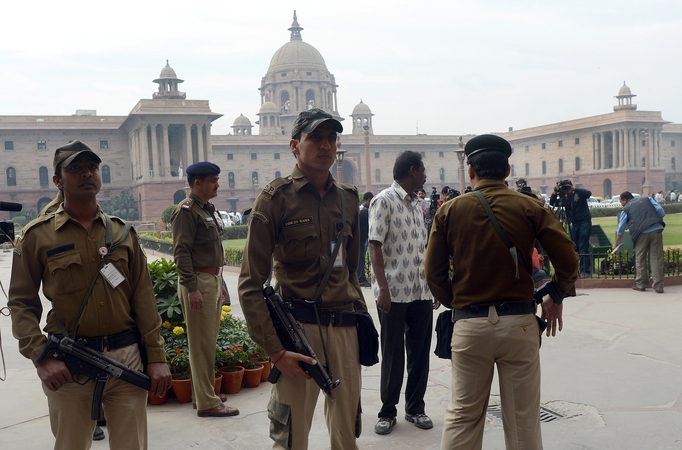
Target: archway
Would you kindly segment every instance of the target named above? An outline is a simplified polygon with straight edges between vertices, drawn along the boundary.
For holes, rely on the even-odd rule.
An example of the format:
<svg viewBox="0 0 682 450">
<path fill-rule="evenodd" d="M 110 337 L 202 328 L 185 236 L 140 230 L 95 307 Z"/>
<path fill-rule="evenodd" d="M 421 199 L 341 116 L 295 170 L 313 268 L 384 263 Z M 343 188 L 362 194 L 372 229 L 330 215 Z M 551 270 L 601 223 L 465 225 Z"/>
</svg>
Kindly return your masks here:
<svg viewBox="0 0 682 450">
<path fill-rule="evenodd" d="M 610 179 L 605 179 L 603 183 L 603 189 L 604 197 L 605 199 L 613 197 L 612 196 L 612 184 Z"/>
<path fill-rule="evenodd" d="M 184 190 L 178 190 L 174 193 L 173 198 L 173 203 L 176 204 L 180 203 L 182 201 L 186 198 L 186 194 Z"/>
</svg>

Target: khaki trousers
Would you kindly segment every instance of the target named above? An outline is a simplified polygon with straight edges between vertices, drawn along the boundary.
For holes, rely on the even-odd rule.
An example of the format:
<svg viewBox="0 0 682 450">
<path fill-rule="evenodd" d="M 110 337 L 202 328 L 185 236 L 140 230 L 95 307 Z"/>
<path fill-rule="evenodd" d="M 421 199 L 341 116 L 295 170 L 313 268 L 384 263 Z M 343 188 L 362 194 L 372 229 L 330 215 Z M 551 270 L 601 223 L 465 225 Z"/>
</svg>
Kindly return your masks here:
<svg viewBox="0 0 682 450">
<path fill-rule="evenodd" d="M 220 322 L 222 283 L 222 276 L 198 272 L 197 277 L 198 288 L 203 298 L 203 309 L 199 311 L 191 311 L 189 307 L 188 292 L 185 286 L 179 285 L 178 292 L 187 330 L 191 375 L 193 401 L 196 405 L 198 410 L 207 410 L 219 406 L 222 402 L 215 393 L 215 369 L 216 345 Z"/>
<path fill-rule="evenodd" d="M 539 354 L 540 338 L 538 325 L 534 314 L 502 316 L 498 318 L 493 306 L 488 318 L 461 319 L 455 322 L 452 343 L 452 399 L 446 410 L 441 449 L 481 449 L 487 408 L 495 364 L 498 371 L 501 398 L 502 418 L 507 449 L 524 450 L 542 450 L 540 423 L 540 369 Z"/>
<path fill-rule="evenodd" d="M 70 450 L 91 449 L 92 437 L 96 424 L 91 418 L 91 409 L 95 383 L 89 381 L 82 385 L 73 382 L 65 385 L 55 392 L 51 391 L 42 383 L 43 389 L 47 397 L 52 432 L 56 439 L 54 450 Z M 147 418 L 146 414 L 147 392 L 128 383 L 112 377 L 106 385 L 103 398 L 104 413 L 107 421 L 107 427 L 110 449 L 147 449 Z M 104 354 L 125 364 L 134 369 L 140 370 L 143 368 L 137 344 L 105 352 Z"/>
<path fill-rule="evenodd" d="M 324 411 L 332 450 L 348 450 L 357 449 L 355 433 L 356 419 L 359 412 L 361 383 L 361 368 L 359 361 L 357 331 L 356 327 L 339 327 L 327 326 L 322 329 L 329 357 L 333 381 L 340 380 L 340 384 L 331 392 L 335 399 L 332 402 L 324 392 Z M 307 380 L 301 377 L 292 378 L 282 375 L 272 389 L 272 401 L 289 408 L 290 413 L 288 430 L 283 430 L 285 434 L 289 434 L 291 444 L 290 448 L 294 450 L 304 450 L 308 448 L 308 438 L 315 408 L 321 390 L 313 379 Z M 325 360 L 317 324 L 301 324 L 302 328 L 319 359 L 324 363 Z M 275 442 L 272 449 L 284 449 L 285 447 Z M 272 422 L 271 429 L 281 427 L 281 423 Z"/>
<path fill-rule="evenodd" d="M 635 245 L 636 269 L 636 284 L 638 288 L 647 288 L 649 280 L 646 257 L 648 252 L 654 289 L 659 290 L 663 289 L 664 285 L 663 279 L 664 275 L 664 256 L 662 236 L 662 230 L 640 234 L 637 238 Z"/>
</svg>

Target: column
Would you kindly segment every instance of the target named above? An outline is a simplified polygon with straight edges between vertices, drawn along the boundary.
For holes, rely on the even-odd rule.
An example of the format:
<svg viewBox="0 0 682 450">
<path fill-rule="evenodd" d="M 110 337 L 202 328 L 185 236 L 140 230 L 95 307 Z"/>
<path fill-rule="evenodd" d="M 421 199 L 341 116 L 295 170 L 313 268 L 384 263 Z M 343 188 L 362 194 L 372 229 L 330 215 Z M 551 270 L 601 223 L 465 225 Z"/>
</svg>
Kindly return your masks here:
<svg viewBox="0 0 682 450">
<path fill-rule="evenodd" d="M 140 175 L 139 170 L 139 130 L 135 129 L 132 133 L 131 146 L 131 153 L 132 153 L 131 157 L 133 176 L 133 180 L 136 182 Z"/>
<path fill-rule="evenodd" d="M 593 170 L 596 170 L 597 168 L 596 156 L 597 154 L 596 142 L 597 142 L 596 138 L 597 134 L 595 133 L 592 134 L 593 140 L 592 154 L 593 160 Z"/>
<path fill-rule="evenodd" d="M 213 124 L 210 123 L 206 124 L 206 142 L 207 160 L 212 162 L 213 158 L 212 144 L 211 131 L 212 125 Z M 244 129 L 245 135 L 247 131 L 248 131 L 248 129 Z"/>
<path fill-rule="evenodd" d="M 199 161 L 207 161 L 206 155 L 204 147 L 203 136 L 203 127 L 201 124 L 197 124 L 197 144 L 198 150 L 197 152 Z"/>
<path fill-rule="evenodd" d="M 160 164 L 159 151 L 157 139 L 157 124 L 150 124 L 151 136 L 151 142 L 152 150 L 151 148 L 152 160 L 152 177 L 161 177 Z"/>
<path fill-rule="evenodd" d="M 161 142 L 162 147 L 163 155 L 162 153 L 163 159 L 163 177 L 170 177 L 170 152 L 169 147 L 168 128 L 168 124 L 162 124 L 162 144 Z"/>
<path fill-rule="evenodd" d="M 185 124 L 186 141 L 186 145 L 184 159 L 184 167 L 185 169 L 190 166 L 193 162 L 192 141 L 191 135 L 191 131 L 192 125 L 190 124 Z"/>
<path fill-rule="evenodd" d="M 602 170 L 606 168 L 605 147 L 605 133 L 603 132 L 601 133 L 600 134 L 600 167 L 598 167 Z"/>
<path fill-rule="evenodd" d="M 141 162 L 141 166 L 142 174 L 143 178 L 148 178 L 150 175 L 150 166 L 148 144 L 148 128 L 146 124 L 141 127 L 140 132 L 140 146 Z"/>
<path fill-rule="evenodd" d="M 333 111 L 337 111 L 337 104 L 338 106 L 337 97 L 337 93 L 335 90 L 333 93 L 333 100 L 334 104 Z"/>
</svg>

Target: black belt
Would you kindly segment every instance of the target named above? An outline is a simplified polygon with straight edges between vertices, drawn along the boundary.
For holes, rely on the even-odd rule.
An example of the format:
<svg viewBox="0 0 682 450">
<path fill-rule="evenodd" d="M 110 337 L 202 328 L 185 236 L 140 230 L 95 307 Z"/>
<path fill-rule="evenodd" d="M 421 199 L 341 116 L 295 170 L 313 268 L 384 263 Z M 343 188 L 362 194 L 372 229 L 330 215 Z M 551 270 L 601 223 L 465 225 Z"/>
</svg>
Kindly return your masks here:
<svg viewBox="0 0 682 450">
<path fill-rule="evenodd" d="M 331 325 L 337 327 L 347 327 L 356 326 L 357 322 L 357 315 L 352 312 L 338 311 L 318 308 L 319 319 L 322 326 L 327 326 Z M 316 324 L 317 320 L 314 308 L 302 306 L 294 305 L 291 311 L 294 318 L 299 322 Z"/>
<path fill-rule="evenodd" d="M 498 316 L 533 314 L 536 312 L 536 305 L 534 301 L 528 302 L 507 302 L 496 305 L 495 306 Z M 489 306 L 484 306 L 473 305 L 460 309 L 454 309 L 454 320 L 485 317 L 488 317 L 489 311 Z"/>
<path fill-rule="evenodd" d="M 82 343 L 87 347 L 102 353 L 105 350 L 113 350 L 135 344 L 139 343 L 138 333 L 136 329 L 131 329 L 120 333 L 106 336 L 89 337 L 77 336 L 75 340 Z M 56 335 L 57 337 L 61 337 L 61 335 Z"/>
</svg>

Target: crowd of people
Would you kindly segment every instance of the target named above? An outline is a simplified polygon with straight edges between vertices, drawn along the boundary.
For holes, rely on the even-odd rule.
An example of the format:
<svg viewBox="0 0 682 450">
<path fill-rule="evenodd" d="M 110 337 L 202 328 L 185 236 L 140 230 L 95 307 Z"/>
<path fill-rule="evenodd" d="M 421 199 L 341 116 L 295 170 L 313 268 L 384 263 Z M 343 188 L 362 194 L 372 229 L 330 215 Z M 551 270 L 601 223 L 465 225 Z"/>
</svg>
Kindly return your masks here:
<svg viewBox="0 0 682 450">
<path fill-rule="evenodd" d="M 441 449 L 480 449 L 495 365 L 499 376 L 505 443 L 508 449 L 540 449 L 540 335 L 554 336 L 563 329 L 562 300 L 575 295 L 575 280 L 591 272 L 586 244 L 592 225 L 586 201 L 592 193 L 565 180 L 556 185 L 549 204 L 563 208 L 572 231 L 570 237 L 552 210 L 524 186 L 511 190 L 504 181 L 510 174 L 511 144 L 497 135 L 480 135 L 468 141 L 464 149 L 471 185 L 463 194 L 447 186 L 426 196 L 427 168 L 420 152 L 405 151 L 396 157 L 392 184 L 380 192 L 360 195 L 355 186 L 338 182 L 331 173 L 343 124 L 315 107 L 298 115 L 288 145 L 297 162 L 289 175 L 271 181 L 257 197 L 251 211 L 238 288 L 239 298 L 251 338 L 264 349 L 280 374 L 266 405 L 274 449 L 305 449 L 321 387 L 304 365 L 317 366 L 315 358 L 284 347 L 264 297 L 264 287 L 270 286 L 290 304 L 292 314 L 328 373 L 335 378 L 334 401 L 324 395 L 324 411 L 332 450 L 359 448 L 362 381 L 357 313 L 367 310 L 367 301 L 375 301 L 380 327 L 380 397 L 375 433 L 388 436 L 398 424 L 398 409 L 406 371 L 403 419 L 424 431 L 435 427 L 425 405 L 434 311 L 444 305 L 455 328 L 451 339 L 452 395 L 446 410 Z M 150 275 L 135 231 L 120 220 L 103 213 L 95 198 L 101 187 L 100 157 L 83 142 L 75 141 L 55 151 L 53 180 L 61 193 L 49 209 L 26 227 L 14 250 L 10 297 L 13 331 L 22 354 L 34 362 L 48 402 L 56 449 L 89 449 L 96 423 L 90 413 L 96 383 L 72 379 L 72 370 L 56 354 L 43 352 L 49 336 L 81 338 L 91 348 L 149 376 L 151 393 L 160 395 L 171 386 Z M 221 305 L 226 295 L 223 280 L 222 220 L 210 200 L 218 196 L 220 167 L 210 162 L 198 162 L 186 169 L 190 195 L 171 213 L 175 257 L 179 276 L 178 293 L 187 327 L 194 404 L 199 417 L 229 417 L 240 413 L 214 392 L 213 365 Z M 658 262 L 662 251 L 663 209 L 652 199 L 636 199 L 624 191 L 616 246 L 626 226 L 630 228 L 637 253 L 637 291 L 647 288 L 646 257 L 651 258 L 655 292 L 663 292 L 662 270 Z M 120 379 L 108 382 L 103 398 L 110 448 L 147 448 L 146 392 Z M 553 262 L 546 295 L 537 304 L 533 288 L 549 276 L 540 265 L 545 256 Z M 39 288 L 53 305 L 42 331 Z M 678 192 L 669 192 L 668 201 L 679 201 Z"/>
</svg>

